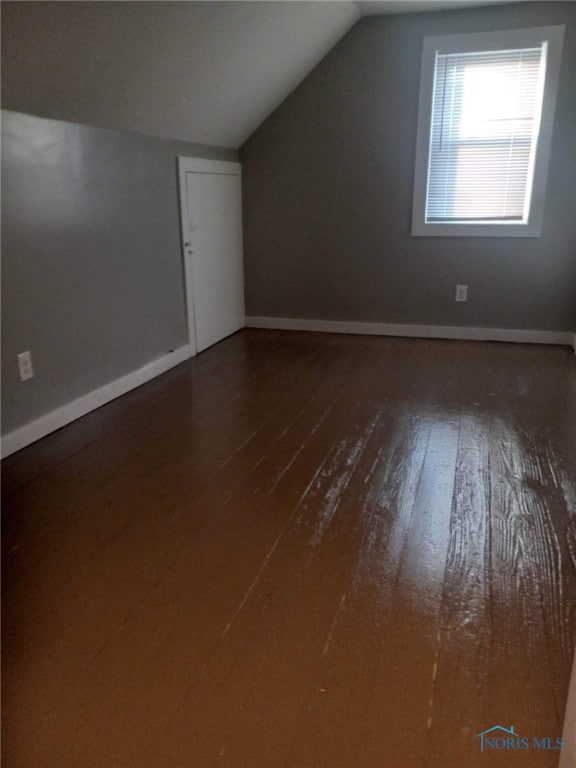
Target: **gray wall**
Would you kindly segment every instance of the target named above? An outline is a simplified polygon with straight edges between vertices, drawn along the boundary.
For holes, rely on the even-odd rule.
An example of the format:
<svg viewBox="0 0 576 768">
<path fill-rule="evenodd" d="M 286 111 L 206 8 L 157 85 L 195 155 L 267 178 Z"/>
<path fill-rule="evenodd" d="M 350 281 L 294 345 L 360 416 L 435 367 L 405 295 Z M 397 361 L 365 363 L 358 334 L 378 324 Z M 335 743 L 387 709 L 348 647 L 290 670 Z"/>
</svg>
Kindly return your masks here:
<svg viewBox="0 0 576 768">
<path fill-rule="evenodd" d="M 360 21 L 287 100 L 242 146 L 247 310 L 250 315 L 576 331 L 576 5 L 571 2 L 550 2 L 436 13 L 367 18 Z M 552 24 L 567 24 L 542 237 L 537 239 L 509 238 L 412 238 L 410 232 L 421 44 L 424 36 Z M 469 284 L 469 303 L 453 302 L 455 284 Z"/>
<path fill-rule="evenodd" d="M 12 430 L 187 343 L 178 207 L 176 157 L 180 155 L 237 160 L 235 151 L 176 142 L 45 119 L 12 112 L 2 112 L 2 314 L 3 434 Z M 16 354 L 31 349 L 36 378 L 19 383 Z"/>
</svg>

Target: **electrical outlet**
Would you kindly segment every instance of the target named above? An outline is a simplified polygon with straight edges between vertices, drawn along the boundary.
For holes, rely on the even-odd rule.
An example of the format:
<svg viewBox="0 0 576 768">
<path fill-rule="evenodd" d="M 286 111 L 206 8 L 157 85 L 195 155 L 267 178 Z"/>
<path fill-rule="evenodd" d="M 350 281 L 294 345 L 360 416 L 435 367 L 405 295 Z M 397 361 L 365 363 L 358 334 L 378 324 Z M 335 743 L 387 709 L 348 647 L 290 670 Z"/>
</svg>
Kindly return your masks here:
<svg viewBox="0 0 576 768">
<path fill-rule="evenodd" d="M 20 377 L 20 380 L 23 381 L 33 378 L 34 374 L 31 355 L 31 351 L 27 351 L 17 355 L 18 365 Z"/>
<path fill-rule="evenodd" d="M 455 302 L 467 302 L 467 293 L 468 285 L 456 285 L 455 298 Z"/>
</svg>

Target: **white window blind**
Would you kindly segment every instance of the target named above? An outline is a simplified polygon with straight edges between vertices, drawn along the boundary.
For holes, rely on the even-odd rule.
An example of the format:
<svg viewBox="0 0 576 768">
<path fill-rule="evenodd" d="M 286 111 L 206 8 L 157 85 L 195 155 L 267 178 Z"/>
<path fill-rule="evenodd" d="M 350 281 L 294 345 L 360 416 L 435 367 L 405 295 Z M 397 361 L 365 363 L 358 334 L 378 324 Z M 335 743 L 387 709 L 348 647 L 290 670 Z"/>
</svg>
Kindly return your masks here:
<svg viewBox="0 0 576 768">
<path fill-rule="evenodd" d="M 526 222 L 528 218 L 535 156 L 541 116 L 547 43 L 538 46 L 506 50 L 465 53 L 436 53 L 425 215 L 427 222 Z"/>
</svg>

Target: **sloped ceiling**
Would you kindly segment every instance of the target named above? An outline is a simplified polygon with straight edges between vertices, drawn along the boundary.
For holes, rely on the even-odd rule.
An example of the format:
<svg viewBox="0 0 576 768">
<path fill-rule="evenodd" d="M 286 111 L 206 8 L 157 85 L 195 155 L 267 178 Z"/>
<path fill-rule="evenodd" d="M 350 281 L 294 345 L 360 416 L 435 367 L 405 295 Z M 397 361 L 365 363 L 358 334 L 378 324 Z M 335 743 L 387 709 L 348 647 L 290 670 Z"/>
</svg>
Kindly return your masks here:
<svg viewBox="0 0 576 768">
<path fill-rule="evenodd" d="M 285 98 L 362 15 L 428 10 L 484 4 L 499 0 L 398 0 L 295 2 L 277 0 L 251 2 L 2 2 L 2 106 L 6 109 L 87 124 L 236 149 Z"/>
<path fill-rule="evenodd" d="M 408 13 L 417 13 L 424 12 L 470 8 L 489 5 L 497 5 L 505 3 L 520 2 L 525 0 L 358 0 L 357 4 L 362 15 L 366 15 Z"/>
<path fill-rule="evenodd" d="M 237 149 L 359 18 L 359 11 L 354 2 L 2 2 L 2 106 L 6 109 L 94 125 Z"/>
</svg>

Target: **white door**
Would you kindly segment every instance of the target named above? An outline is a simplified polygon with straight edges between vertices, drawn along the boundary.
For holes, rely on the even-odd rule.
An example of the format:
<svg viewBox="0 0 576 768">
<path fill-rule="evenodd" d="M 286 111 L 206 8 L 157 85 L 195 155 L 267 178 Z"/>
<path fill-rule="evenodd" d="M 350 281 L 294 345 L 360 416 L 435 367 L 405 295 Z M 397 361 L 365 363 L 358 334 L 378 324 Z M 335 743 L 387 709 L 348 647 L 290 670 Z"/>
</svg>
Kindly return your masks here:
<svg viewBox="0 0 576 768">
<path fill-rule="evenodd" d="M 238 163 L 179 158 L 182 229 L 186 283 L 189 338 L 190 343 L 199 352 L 238 330 L 244 326 L 244 303 L 241 202 L 241 167 Z"/>
</svg>

